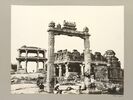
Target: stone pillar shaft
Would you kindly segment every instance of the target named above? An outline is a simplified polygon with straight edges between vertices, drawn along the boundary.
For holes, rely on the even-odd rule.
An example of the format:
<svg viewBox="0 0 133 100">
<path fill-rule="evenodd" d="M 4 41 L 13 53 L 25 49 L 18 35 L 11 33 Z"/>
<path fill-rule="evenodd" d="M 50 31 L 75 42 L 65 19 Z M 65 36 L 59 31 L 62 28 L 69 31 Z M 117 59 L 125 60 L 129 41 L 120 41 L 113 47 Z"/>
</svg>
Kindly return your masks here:
<svg viewBox="0 0 133 100">
<path fill-rule="evenodd" d="M 21 63 L 18 59 L 17 62 L 17 73 L 21 65 L 19 64 Z"/>
<path fill-rule="evenodd" d="M 25 70 L 27 74 L 27 61 L 25 61 Z"/>
<path fill-rule="evenodd" d="M 85 69 L 85 73 L 86 71 L 89 72 L 90 75 L 91 62 L 90 48 L 89 36 L 86 36 L 84 40 L 84 49 L 85 47 L 84 55 Z"/>
<path fill-rule="evenodd" d="M 81 64 L 80 66 L 81 68 L 81 75 L 84 75 L 84 65 Z"/>
<path fill-rule="evenodd" d="M 68 77 L 68 71 L 69 73 L 68 68 L 68 64 L 65 64 L 66 72 L 65 71 L 65 76 Z"/>
<path fill-rule="evenodd" d="M 47 92 L 52 92 L 53 94 L 54 86 L 54 43 L 55 39 L 54 38 L 54 33 L 50 31 L 48 37 L 48 58 L 47 71 Z"/>
<path fill-rule="evenodd" d="M 62 75 L 62 66 L 61 65 L 57 65 L 59 66 L 59 77 L 63 76 Z"/>
<path fill-rule="evenodd" d="M 20 67 L 20 63 L 21 63 L 18 59 L 17 62 L 17 73 Z M 18 50 L 18 57 L 22 56 L 21 55 L 21 53 L 19 49 Z"/>
</svg>

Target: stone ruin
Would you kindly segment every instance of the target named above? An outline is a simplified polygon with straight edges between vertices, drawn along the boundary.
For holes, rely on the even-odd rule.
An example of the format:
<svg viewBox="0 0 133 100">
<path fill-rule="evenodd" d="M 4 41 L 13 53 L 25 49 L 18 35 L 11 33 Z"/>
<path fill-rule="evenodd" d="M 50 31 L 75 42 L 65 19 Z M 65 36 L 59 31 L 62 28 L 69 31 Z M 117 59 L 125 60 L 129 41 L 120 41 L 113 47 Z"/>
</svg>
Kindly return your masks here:
<svg viewBox="0 0 133 100">
<path fill-rule="evenodd" d="M 91 52 L 91 72 L 89 72 L 95 75 L 95 79 L 99 81 L 104 81 L 121 82 L 123 79 L 123 70 L 121 68 L 120 62 L 118 58 L 115 56 L 115 52 L 112 50 L 107 50 L 104 55 L 100 55 L 102 54 L 99 52 L 95 52 L 93 55 Z M 60 50 L 56 52 L 58 53 L 55 53 L 55 60 L 54 64 L 56 65 L 55 67 L 57 74 L 56 72 L 56 76 L 60 77 L 64 76 L 62 75 L 64 74 L 68 77 L 70 74 L 75 73 L 76 73 L 83 76 L 85 72 L 84 69 L 84 53 L 81 53 L 76 50 L 73 50 L 73 52 L 71 52 L 66 49 L 64 50 Z M 68 73 L 64 73 L 67 71 L 62 71 L 65 69 L 70 69 L 67 72 Z M 68 68 L 65 68 L 65 64 L 67 64 L 69 65 Z M 75 69 L 79 69 L 77 70 L 71 70 L 74 69 L 74 65 L 75 67 Z"/>
<path fill-rule="evenodd" d="M 86 26 L 83 30 L 84 31 L 78 31 L 76 27 L 76 23 L 74 21 L 73 23 L 71 22 L 64 21 L 63 26 L 62 26 L 59 24 L 55 25 L 54 21 L 49 24 L 48 33 L 48 61 L 47 58 L 46 59 L 45 54 L 46 50 L 36 47 L 30 47 L 24 46 L 19 49 L 18 48 L 19 55 L 17 58 L 18 63 L 17 66 L 17 70 L 18 72 L 22 70 L 20 63 L 24 60 L 26 68 L 25 66 L 24 72 L 28 73 L 27 72 L 27 65 L 28 61 L 35 61 L 37 64 L 37 73 L 38 71 L 38 64 L 39 62 L 43 62 L 43 66 L 47 60 L 47 65 L 45 69 L 47 72 L 47 77 L 46 82 L 47 92 L 51 92 L 53 93 L 55 82 L 55 78 L 59 77 L 69 77 L 72 73 L 79 75 L 80 77 L 84 77 L 86 73 L 89 74 L 94 74 L 94 76 L 97 81 L 101 81 L 108 82 L 110 81 L 115 83 L 119 82 L 123 82 L 123 77 L 124 73 L 121 67 L 119 59 L 115 56 L 115 52 L 112 50 L 107 50 L 104 55 L 100 55 L 102 54 L 99 52 L 94 52 L 96 53 L 92 54 L 90 48 L 90 43 L 89 39 L 90 37 L 89 30 Z M 64 50 L 59 50 L 59 51 L 55 53 L 54 50 L 55 36 L 58 35 L 64 35 L 78 37 L 84 40 L 84 52 L 82 53 L 78 52 L 78 50 L 74 50 L 71 52 L 66 49 Z M 34 57 L 28 57 L 28 53 L 35 53 L 38 55 Z M 22 52 L 26 54 L 26 56 L 21 56 Z M 39 53 L 43 54 L 43 57 L 41 57 L 40 58 Z"/>
<path fill-rule="evenodd" d="M 39 62 L 42 62 L 43 64 L 43 69 L 45 66 L 45 62 L 46 64 L 47 58 L 45 56 L 46 50 L 44 49 L 42 49 L 38 47 L 32 47 L 24 45 L 23 47 L 22 45 L 22 47 L 18 49 L 18 57 L 16 58 L 17 62 L 17 73 L 28 73 L 27 70 L 27 63 L 30 62 L 36 62 L 36 72 L 39 72 Z M 25 62 L 25 68 L 22 68 L 22 67 L 21 63 L 24 62 Z M 30 56 L 27 54 L 37 54 L 34 56 Z M 21 54 L 26 54 L 24 56 Z M 43 56 L 40 56 L 41 53 Z"/>
</svg>

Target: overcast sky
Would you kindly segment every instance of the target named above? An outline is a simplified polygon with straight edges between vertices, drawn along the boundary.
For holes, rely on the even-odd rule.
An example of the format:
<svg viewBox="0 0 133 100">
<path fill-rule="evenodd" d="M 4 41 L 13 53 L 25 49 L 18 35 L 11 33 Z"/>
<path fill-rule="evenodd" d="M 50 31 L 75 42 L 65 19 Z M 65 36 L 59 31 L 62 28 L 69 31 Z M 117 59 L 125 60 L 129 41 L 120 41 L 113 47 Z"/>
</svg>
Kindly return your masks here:
<svg viewBox="0 0 133 100">
<path fill-rule="evenodd" d="M 76 22 L 77 28 L 77 30 L 82 31 L 86 25 L 89 29 L 89 33 L 91 34 L 90 41 L 90 49 L 91 49 L 93 53 L 97 51 L 102 52 L 100 53 L 104 54 L 106 50 L 110 50 L 111 49 L 115 51 L 117 56 L 120 60 L 122 64 L 122 67 L 124 67 L 124 15 L 124 7 L 122 6 L 20 6 L 12 5 L 11 8 L 11 61 L 12 63 L 16 63 L 17 51 L 17 49 L 24 45 L 30 46 L 34 46 L 43 48 L 47 50 L 48 46 L 48 34 L 47 30 L 48 28 L 48 24 L 52 21 L 54 21 L 57 25 L 59 22 L 62 26 L 64 20 L 74 22 Z M 56 36 L 55 41 L 55 51 L 62 49 L 67 49 L 71 51 L 76 48 L 79 52 L 82 52 L 84 48 L 83 40 L 79 38 L 75 37 L 61 36 Z"/>
</svg>

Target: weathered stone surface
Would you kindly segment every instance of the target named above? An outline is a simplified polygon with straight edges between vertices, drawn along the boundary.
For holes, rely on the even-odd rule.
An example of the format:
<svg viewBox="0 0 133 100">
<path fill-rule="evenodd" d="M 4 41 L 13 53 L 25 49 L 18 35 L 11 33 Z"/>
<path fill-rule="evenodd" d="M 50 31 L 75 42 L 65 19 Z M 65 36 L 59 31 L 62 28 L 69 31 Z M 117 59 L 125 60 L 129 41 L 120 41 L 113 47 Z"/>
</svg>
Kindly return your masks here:
<svg viewBox="0 0 133 100">
<path fill-rule="evenodd" d="M 55 22 L 51 21 L 49 24 L 49 28 L 54 28 L 55 26 Z"/>
<path fill-rule="evenodd" d="M 94 66 L 95 79 L 99 81 L 107 81 L 108 79 L 108 68 L 105 66 L 96 66 L 95 68 Z"/>
<path fill-rule="evenodd" d="M 69 61 L 81 61 L 81 57 L 80 52 L 76 51 L 78 50 L 73 50 L 73 52 L 70 52 L 66 50 L 59 50 L 55 55 L 55 60 L 56 62 Z"/>
<path fill-rule="evenodd" d="M 84 54 L 85 68 L 85 72 L 89 72 L 90 74 L 91 64 L 91 58 L 90 49 L 90 45 L 89 36 L 86 35 L 84 39 Z M 87 27 L 83 30 L 85 30 L 84 33 L 85 34 L 89 34 L 88 31 Z"/>
<path fill-rule="evenodd" d="M 54 72 L 55 74 L 54 70 L 55 72 L 54 65 L 55 56 L 54 53 L 54 43 L 55 41 L 53 32 L 49 32 L 48 39 L 49 40 L 48 43 L 48 58 L 47 71 L 47 92 L 53 92 L 54 88 Z M 49 27 L 53 26 L 52 27 L 55 25 L 52 23 L 51 25 L 51 22 Z"/>
<path fill-rule="evenodd" d="M 62 29 L 70 30 L 74 30 L 74 32 L 77 28 L 76 27 L 76 23 L 75 22 L 71 23 L 73 22 L 68 22 L 64 20 L 63 27 Z"/>
</svg>

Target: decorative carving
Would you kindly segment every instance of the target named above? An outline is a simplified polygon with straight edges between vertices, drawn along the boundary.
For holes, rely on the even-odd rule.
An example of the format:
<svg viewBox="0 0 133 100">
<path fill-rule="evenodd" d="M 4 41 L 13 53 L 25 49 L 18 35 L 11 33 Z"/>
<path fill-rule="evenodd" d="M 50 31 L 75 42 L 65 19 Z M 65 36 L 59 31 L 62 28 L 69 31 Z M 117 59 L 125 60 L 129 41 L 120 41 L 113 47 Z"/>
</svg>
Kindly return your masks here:
<svg viewBox="0 0 133 100">
<path fill-rule="evenodd" d="M 59 23 L 57 26 L 57 29 L 61 29 L 61 25 Z"/>
<path fill-rule="evenodd" d="M 95 58 L 96 61 L 101 61 L 101 58 L 102 56 L 100 52 L 95 52 L 95 56 L 94 54 Z"/>
<path fill-rule="evenodd" d="M 75 61 L 79 61 L 80 59 L 80 53 L 76 50 L 74 49 L 72 53 L 73 59 Z"/>
<path fill-rule="evenodd" d="M 76 23 L 74 22 L 67 22 L 65 19 L 63 25 L 66 26 L 72 27 L 76 27 Z"/>
<path fill-rule="evenodd" d="M 72 53 L 68 51 L 67 52 L 67 48 L 66 50 L 60 50 L 56 53 L 55 58 L 56 61 L 67 61 L 65 60 L 69 61 L 67 60 L 72 61 L 81 61 L 81 57 L 80 53 L 76 50 L 72 50 L 74 51 Z"/>
<path fill-rule="evenodd" d="M 55 26 L 55 22 L 51 21 L 49 24 L 50 29 L 51 28 L 54 28 Z"/>
<path fill-rule="evenodd" d="M 106 57 L 108 57 L 115 56 L 115 52 L 112 50 L 107 50 L 104 55 Z"/>
<path fill-rule="evenodd" d="M 83 33 L 84 32 L 88 33 L 89 32 L 89 28 L 88 27 L 84 27 L 83 29 Z"/>
<path fill-rule="evenodd" d="M 95 72 L 95 78 L 99 80 L 106 80 L 106 79 L 108 75 L 108 70 L 106 66 L 97 66 L 99 67 L 95 67 L 94 72 L 95 70 L 94 74 Z"/>
<path fill-rule="evenodd" d="M 62 30 L 63 29 L 70 30 L 74 30 L 74 32 L 77 28 L 76 27 L 76 23 L 75 22 L 71 23 L 73 22 L 67 22 L 65 19 L 64 21 Z"/>
</svg>

